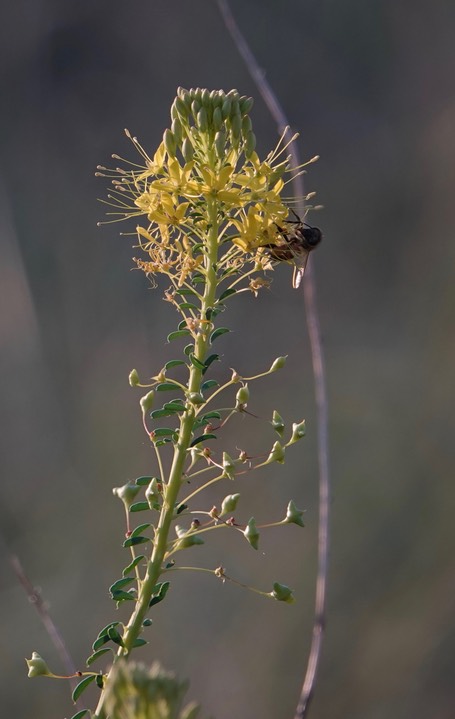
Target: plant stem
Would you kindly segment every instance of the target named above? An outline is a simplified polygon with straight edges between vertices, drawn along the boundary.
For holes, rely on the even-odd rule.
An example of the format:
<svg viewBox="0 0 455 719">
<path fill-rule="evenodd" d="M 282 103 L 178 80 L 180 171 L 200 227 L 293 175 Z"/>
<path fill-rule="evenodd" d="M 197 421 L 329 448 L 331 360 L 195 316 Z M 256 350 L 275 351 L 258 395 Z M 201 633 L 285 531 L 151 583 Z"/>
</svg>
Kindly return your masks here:
<svg viewBox="0 0 455 719">
<path fill-rule="evenodd" d="M 121 658 L 128 657 L 142 630 L 143 621 L 146 617 L 155 586 L 163 570 L 163 563 L 168 547 L 172 521 L 175 517 L 175 509 L 182 484 L 185 463 L 192 438 L 196 414 L 195 407 L 188 398 L 185 411 L 181 417 L 180 424 L 179 439 L 174 448 L 174 454 L 168 482 L 165 486 L 163 502 L 155 534 L 152 554 L 143 580 L 140 584 L 138 599 L 123 636 L 123 646 L 119 647 L 114 663 Z M 200 310 L 200 330 L 195 341 L 195 357 L 203 364 L 209 344 L 210 331 L 207 327 L 206 318 L 207 310 L 214 306 L 218 281 L 217 270 L 218 248 L 218 228 L 216 199 L 208 197 L 207 201 L 208 217 L 210 229 L 207 238 L 205 259 L 205 287 Z M 199 394 L 202 382 L 202 370 L 192 364 L 189 371 L 188 388 L 188 397 L 195 393 Z M 101 695 L 95 714 L 95 719 L 107 719 L 105 707 L 106 689 Z M 107 691 L 109 686 L 109 673 L 107 679 Z"/>
</svg>

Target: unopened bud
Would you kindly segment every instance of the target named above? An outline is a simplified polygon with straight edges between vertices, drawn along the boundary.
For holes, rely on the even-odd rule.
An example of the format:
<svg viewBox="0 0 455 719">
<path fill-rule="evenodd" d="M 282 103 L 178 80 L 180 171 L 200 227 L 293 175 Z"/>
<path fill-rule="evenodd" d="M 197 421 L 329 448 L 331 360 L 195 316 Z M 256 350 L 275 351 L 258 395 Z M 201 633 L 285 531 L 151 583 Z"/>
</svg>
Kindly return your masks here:
<svg viewBox="0 0 455 719">
<path fill-rule="evenodd" d="M 140 382 L 137 370 L 133 369 L 129 374 L 129 383 L 131 387 L 133 387 L 138 386 Z"/>
<path fill-rule="evenodd" d="M 28 677 L 32 678 L 40 676 L 54 676 L 52 672 L 49 669 L 45 661 L 37 652 L 32 652 L 32 659 L 25 659 L 28 666 Z"/>
<path fill-rule="evenodd" d="M 235 408 L 238 410 L 246 407 L 249 399 L 249 389 L 247 383 L 241 386 L 236 395 L 236 404 Z"/>
<path fill-rule="evenodd" d="M 272 373 L 284 367 L 285 364 L 287 359 L 287 354 L 286 356 L 282 356 L 275 359 L 269 371 Z"/>
<path fill-rule="evenodd" d="M 233 512 L 236 508 L 240 496 L 239 492 L 235 494 L 227 495 L 223 500 L 221 508 L 220 516 Z"/>
<path fill-rule="evenodd" d="M 285 521 L 287 523 L 294 523 L 299 526 L 304 527 L 303 516 L 303 510 L 299 510 L 296 506 L 293 500 L 290 500 L 288 504 Z"/>
<path fill-rule="evenodd" d="M 283 436 L 285 425 L 283 420 L 279 413 L 275 410 L 274 410 L 272 419 L 271 423 L 276 432 L 280 435 L 278 436 Z"/>
<path fill-rule="evenodd" d="M 277 462 L 284 465 L 285 449 L 277 440 L 274 444 L 268 458 L 267 457 L 266 464 Z"/>
<path fill-rule="evenodd" d="M 260 536 L 256 526 L 255 520 L 252 516 L 249 521 L 243 533 L 245 537 L 252 547 L 257 550 L 258 549 L 259 537 Z"/>
<path fill-rule="evenodd" d="M 235 464 L 232 458 L 225 452 L 223 452 L 223 460 L 222 464 L 225 475 L 230 479 L 234 479 L 235 473 Z"/>
<path fill-rule="evenodd" d="M 126 509 L 128 510 L 130 506 L 134 503 L 134 499 L 142 488 L 131 481 L 129 481 L 121 487 L 117 487 L 112 490 L 114 495 L 118 497 L 123 503 Z"/>
<path fill-rule="evenodd" d="M 152 408 L 154 399 L 154 394 L 155 394 L 154 390 L 150 390 L 149 392 L 140 399 L 140 405 L 142 410 L 143 416 Z"/>
<path fill-rule="evenodd" d="M 291 438 L 287 444 L 289 446 L 296 442 L 306 435 L 306 431 L 305 420 L 303 420 L 299 423 L 293 423 L 292 428 L 293 430 Z"/>
</svg>

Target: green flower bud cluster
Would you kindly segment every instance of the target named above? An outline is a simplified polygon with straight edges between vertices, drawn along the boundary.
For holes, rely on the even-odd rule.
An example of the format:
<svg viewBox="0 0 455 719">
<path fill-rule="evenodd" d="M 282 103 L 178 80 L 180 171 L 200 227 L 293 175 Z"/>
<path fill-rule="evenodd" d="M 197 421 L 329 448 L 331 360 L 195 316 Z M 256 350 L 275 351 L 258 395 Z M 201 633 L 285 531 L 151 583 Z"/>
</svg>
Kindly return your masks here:
<svg viewBox="0 0 455 719">
<path fill-rule="evenodd" d="M 232 147 L 238 151 L 243 151 L 247 158 L 251 157 L 256 145 L 256 140 L 248 114 L 253 106 L 253 99 L 239 94 L 235 89 L 226 93 L 221 90 L 208 91 L 199 88 L 187 90 L 180 87 L 177 91 L 177 96 L 171 108 L 172 129 L 166 130 L 163 137 L 165 147 L 170 157 L 174 157 L 179 147 L 186 162 L 191 161 L 201 150 L 205 152 L 209 148 L 214 148 L 217 156 L 221 160 L 225 158 L 227 150 Z"/>
</svg>

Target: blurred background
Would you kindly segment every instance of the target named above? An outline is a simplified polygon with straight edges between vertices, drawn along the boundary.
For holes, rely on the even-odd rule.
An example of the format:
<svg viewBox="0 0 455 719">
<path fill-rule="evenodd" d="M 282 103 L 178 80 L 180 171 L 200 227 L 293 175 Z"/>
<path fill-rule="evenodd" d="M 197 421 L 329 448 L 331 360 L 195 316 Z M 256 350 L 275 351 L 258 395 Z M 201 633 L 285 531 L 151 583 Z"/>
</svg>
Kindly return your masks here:
<svg viewBox="0 0 455 719">
<path fill-rule="evenodd" d="M 454 715 L 455 587 L 453 529 L 455 498 L 453 475 L 454 259 L 453 225 L 455 97 L 453 91 L 455 5 L 448 0 L 424 1 L 232 0 L 233 11 L 300 137 L 302 156 L 322 155 L 306 177 L 306 191 L 316 190 L 325 210 L 309 219 L 323 229 L 325 240 L 311 260 L 316 274 L 330 397 L 331 462 L 333 475 L 332 536 L 327 634 L 311 719 L 447 719 Z M 122 130 L 127 126 L 152 153 L 169 123 L 169 111 L 177 86 L 235 89 L 257 98 L 252 116 L 261 155 L 276 145 L 276 130 L 221 20 L 214 1 L 18 0 L 2 9 L 0 70 L 2 103 L 0 153 L 1 451 L 0 694 L 5 717 L 55 719 L 73 714 L 66 683 L 27 679 L 24 658 L 37 649 L 57 671 L 63 670 L 60 659 L 8 563 L 8 552 L 16 552 L 32 582 L 40 587 L 76 663 L 81 669 L 98 630 L 111 620 L 128 616 L 116 611 L 106 591 L 125 565 L 123 511 L 111 488 L 156 469 L 141 426 L 137 391 L 128 386 L 127 375 L 134 366 L 146 378 L 177 354 L 164 340 L 178 319 L 162 298 L 165 282 L 153 291 L 144 276 L 132 269 L 130 238 L 119 237 L 119 225 L 95 226 L 105 210 L 95 199 L 105 195 L 105 181 L 93 177 L 97 163 L 109 165 L 111 152 L 137 160 Z M 289 422 L 306 417 L 308 437 L 288 453 L 287 463 L 239 483 L 242 517 L 270 521 L 281 516 L 289 497 L 306 510 L 306 529 L 291 526 L 263 533 L 260 552 L 250 551 L 236 536 L 217 539 L 196 550 L 190 561 L 212 568 L 221 562 L 232 576 L 268 591 L 276 579 L 293 587 L 299 602 L 291 606 L 270 602 L 204 575 L 176 574 L 166 601 L 158 606 L 143 660 L 157 659 L 191 681 L 189 696 L 203 703 L 204 716 L 279 719 L 293 717 L 310 644 L 317 548 L 317 477 L 313 388 L 302 292 L 291 289 L 291 268 L 276 270 L 270 292 L 234 300 L 222 321 L 236 332 L 217 341 L 224 360 L 211 375 L 222 380 L 233 366 L 247 376 L 267 368 L 277 355 L 290 355 L 286 369 L 252 388 L 251 411 L 264 417 L 275 407 Z M 266 423 L 248 417 L 231 428 L 249 450 Z"/>
</svg>

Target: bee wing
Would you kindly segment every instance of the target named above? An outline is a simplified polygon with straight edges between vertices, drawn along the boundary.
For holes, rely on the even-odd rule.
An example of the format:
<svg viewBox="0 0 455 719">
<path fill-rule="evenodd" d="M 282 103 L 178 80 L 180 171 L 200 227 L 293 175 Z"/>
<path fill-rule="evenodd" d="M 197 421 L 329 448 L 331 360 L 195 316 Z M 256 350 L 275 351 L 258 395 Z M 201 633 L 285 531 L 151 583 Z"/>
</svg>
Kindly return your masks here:
<svg viewBox="0 0 455 719">
<path fill-rule="evenodd" d="M 294 265 L 292 286 L 296 289 L 299 287 L 303 278 L 309 255 L 309 251 L 305 250 L 300 250 L 298 254 L 297 252 L 294 257 Z"/>
</svg>

